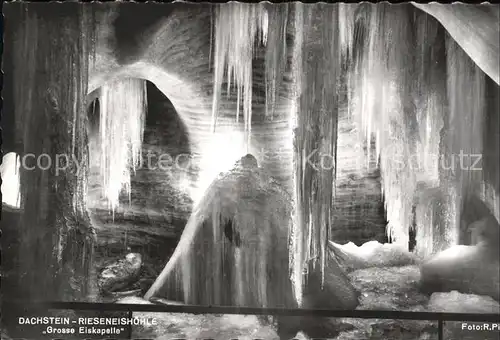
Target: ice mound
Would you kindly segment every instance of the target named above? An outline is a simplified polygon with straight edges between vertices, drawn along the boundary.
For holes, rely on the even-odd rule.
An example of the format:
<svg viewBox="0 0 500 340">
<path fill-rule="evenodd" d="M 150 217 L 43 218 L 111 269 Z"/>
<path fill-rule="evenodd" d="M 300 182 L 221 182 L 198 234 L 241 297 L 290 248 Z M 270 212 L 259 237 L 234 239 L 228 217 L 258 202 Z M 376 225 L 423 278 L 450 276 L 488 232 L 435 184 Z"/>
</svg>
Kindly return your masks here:
<svg viewBox="0 0 500 340">
<path fill-rule="evenodd" d="M 342 245 L 330 241 L 329 246 L 343 267 L 348 271 L 354 271 L 360 269 L 375 267 L 391 267 L 411 265 L 417 262 L 416 256 L 397 244 L 382 244 L 377 241 L 369 241 L 358 247 L 352 242 Z"/>
<path fill-rule="evenodd" d="M 464 293 L 489 296 L 498 301 L 500 289 L 500 270 L 498 254 L 484 244 L 480 244 L 473 246 L 458 245 L 449 248 L 437 254 L 429 260 L 422 264 L 421 269 L 421 289 L 430 293 L 437 292 L 445 292 L 458 291 Z"/>
</svg>

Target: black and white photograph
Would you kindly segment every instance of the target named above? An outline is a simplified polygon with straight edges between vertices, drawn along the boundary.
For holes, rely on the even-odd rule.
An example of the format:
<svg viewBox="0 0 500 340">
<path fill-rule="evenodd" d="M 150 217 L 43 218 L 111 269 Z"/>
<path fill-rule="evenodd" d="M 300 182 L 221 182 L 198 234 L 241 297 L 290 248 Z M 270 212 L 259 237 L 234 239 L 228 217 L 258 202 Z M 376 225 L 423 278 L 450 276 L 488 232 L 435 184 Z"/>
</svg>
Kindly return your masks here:
<svg viewBox="0 0 500 340">
<path fill-rule="evenodd" d="M 3 2 L 1 217 L 1 339 L 320 340 L 417 340 L 500 339 L 500 4 L 433 3 L 171 2 L 12 2 Z"/>
</svg>

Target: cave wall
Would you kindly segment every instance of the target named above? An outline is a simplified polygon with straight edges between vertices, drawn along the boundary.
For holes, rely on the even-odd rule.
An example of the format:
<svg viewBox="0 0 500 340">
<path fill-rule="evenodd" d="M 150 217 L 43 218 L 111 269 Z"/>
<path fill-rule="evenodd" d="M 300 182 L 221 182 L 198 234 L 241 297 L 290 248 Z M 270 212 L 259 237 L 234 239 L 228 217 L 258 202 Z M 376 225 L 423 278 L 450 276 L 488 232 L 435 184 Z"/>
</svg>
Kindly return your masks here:
<svg viewBox="0 0 500 340">
<path fill-rule="evenodd" d="M 496 84 L 500 84 L 500 32 L 498 25 L 500 18 L 500 6 L 497 4 L 486 3 L 478 4 L 471 4 L 455 3 L 451 5 L 435 3 L 423 4 L 413 3 L 414 6 L 431 15 L 439 21 L 458 44 L 469 56 L 479 68 L 493 80 Z"/>
<path fill-rule="evenodd" d="M 349 114 L 348 110 L 343 110 L 339 115 L 338 149 L 337 160 L 338 169 L 336 187 L 334 225 L 331 232 L 331 238 L 337 243 L 343 244 L 351 241 L 359 246 L 365 242 L 372 240 L 376 240 L 382 243 L 387 242 L 386 229 L 387 222 L 385 218 L 384 205 L 380 180 L 380 175 L 373 143 L 368 146 L 361 142 L 360 132 L 356 127 L 354 118 Z"/>
</svg>

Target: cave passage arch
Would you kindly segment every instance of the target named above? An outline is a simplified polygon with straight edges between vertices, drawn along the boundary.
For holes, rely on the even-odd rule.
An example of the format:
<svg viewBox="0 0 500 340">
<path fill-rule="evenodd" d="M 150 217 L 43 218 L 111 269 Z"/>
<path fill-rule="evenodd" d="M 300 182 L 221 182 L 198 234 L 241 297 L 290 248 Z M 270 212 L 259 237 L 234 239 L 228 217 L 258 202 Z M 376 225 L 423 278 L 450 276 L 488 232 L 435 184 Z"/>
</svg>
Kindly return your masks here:
<svg viewBox="0 0 500 340">
<path fill-rule="evenodd" d="M 211 115 L 212 111 L 212 97 L 210 92 L 198 83 L 196 79 L 182 79 L 171 74 L 162 67 L 151 62 L 139 61 L 129 65 L 118 65 L 111 63 L 102 67 L 97 71 L 91 72 L 89 79 L 89 100 L 96 96 L 95 90 L 104 84 L 129 78 L 137 78 L 147 80 L 153 84 L 169 99 L 184 125 L 189 136 L 192 158 L 191 165 L 195 170 L 197 178 L 191 186 L 191 196 L 195 202 L 202 196 L 204 191 L 219 173 L 230 169 L 234 163 L 246 153 L 243 131 L 232 124 L 224 124 L 213 131 Z"/>
<path fill-rule="evenodd" d="M 188 196 L 190 187 L 194 179 L 191 163 L 191 149 L 190 136 L 182 119 L 169 99 L 152 83 L 143 79 L 136 79 L 145 82 L 146 91 L 145 96 L 146 101 L 142 137 L 140 160 L 131 174 L 131 182 L 141 177 L 146 177 L 163 169 L 164 174 L 157 174 L 152 180 L 157 180 L 163 176 L 170 180 L 177 179 L 176 187 Z M 88 132 L 91 153 L 90 158 L 91 175 L 100 172 L 101 141 L 99 137 L 102 118 L 99 92 L 99 88 L 88 96 L 91 101 L 88 105 Z M 91 189 L 95 189 L 100 183 L 93 178 Z M 144 184 L 148 182 L 147 178 L 143 178 L 140 182 Z M 132 199 L 125 197 L 120 197 L 120 201 Z"/>
<path fill-rule="evenodd" d="M 152 83 L 143 79 L 146 83 L 147 102 L 141 151 L 142 162 L 130 175 L 130 197 L 122 190 L 118 206 L 111 215 L 103 193 L 100 163 L 101 154 L 100 145 L 100 115 L 99 88 L 89 95 L 90 102 L 87 107 L 90 163 L 90 171 L 87 202 L 97 237 L 95 264 L 97 268 L 101 268 L 111 258 L 117 257 L 122 258 L 124 253 L 132 252 L 141 254 L 142 262 L 149 267 L 162 264 L 169 258 L 175 247 L 192 210 L 189 188 L 193 180 L 188 161 L 190 156 L 190 138 L 186 131 L 186 127 L 170 100 Z M 170 162 L 180 156 L 186 156 L 178 158 L 188 164 L 177 167 Z M 147 271 L 143 280 L 154 279 Z"/>
<path fill-rule="evenodd" d="M 173 76 L 161 68 L 152 64 L 140 61 L 129 65 L 112 65 L 106 69 L 92 72 L 89 77 L 88 103 L 93 101 L 99 96 L 99 88 L 105 84 L 126 79 L 142 79 L 149 82 L 163 94 L 167 98 L 178 115 L 180 121 L 184 127 L 186 134 L 189 138 L 190 153 L 195 157 L 201 153 L 200 147 L 203 139 L 203 129 L 199 129 L 203 124 L 203 117 L 205 112 L 208 112 L 209 108 L 197 90 L 186 81 Z M 196 188 L 196 182 L 192 185 Z"/>
</svg>

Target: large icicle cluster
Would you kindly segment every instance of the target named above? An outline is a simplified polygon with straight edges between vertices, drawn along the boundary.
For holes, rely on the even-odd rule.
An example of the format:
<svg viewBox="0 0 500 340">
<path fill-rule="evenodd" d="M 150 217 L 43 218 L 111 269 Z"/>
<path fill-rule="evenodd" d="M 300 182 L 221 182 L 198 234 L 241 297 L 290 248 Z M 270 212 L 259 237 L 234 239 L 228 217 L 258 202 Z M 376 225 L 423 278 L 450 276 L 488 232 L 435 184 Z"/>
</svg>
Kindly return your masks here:
<svg viewBox="0 0 500 340">
<path fill-rule="evenodd" d="M 228 94 L 233 81 L 237 89 L 237 120 L 239 120 L 241 102 L 243 107 L 243 115 L 247 140 L 249 142 L 251 131 L 252 103 L 252 62 L 255 52 L 256 42 L 266 43 L 267 38 L 268 16 L 263 4 L 228 3 L 217 7 L 215 20 L 214 75 L 214 87 L 212 121 L 212 126 L 215 130 L 221 94 L 225 73 L 227 77 Z"/>
<path fill-rule="evenodd" d="M 436 20 L 433 20 L 428 14 L 420 13 L 416 18 L 416 44 L 418 49 L 416 55 L 416 72 L 415 103 L 418 125 L 419 136 L 417 146 L 417 158 L 419 166 L 416 170 L 425 172 L 424 181 L 435 186 L 438 182 L 439 178 L 438 170 L 440 135 L 447 106 L 446 85 L 446 76 L 444 31 Z"/>
<path fill-rule="evenodd" d="M 376 158 L 380 167 L 388 224 L 387 231 L 392 241 L 408 248 L 410 227 L 416 226 L 420 253 L 434 252 L 456 242 L 464 196 L 476 195 L 485 200 L 496 195 L 491 193 L 491 184 L 486 184 L 481 171 L 475 173 L 457 168 L 457 154 L 480 154 L 483 150 L 482 140 L 474 137 L 482 134 L 485 114 L 485 76 L 450 38 L 436 20 L 410 5 L 369 4 L 355 5 L 346 4 L 305 6 L 299 2 L 294 5 L 253 5 L 232 3 L 217 7 L 215 28 L 213 123 L 215 127 L 222 86 L 236 83 L 238 100 L 237 121 L 242 101 L 247 145 L 251 134 L 252 96 L 252 63 L 258 42 L 266 46 L 265 61 L 266 75 L 266 114 L 273 114 L 287 65 L 287 29 L 292 25 L 295 32 L 292 49 L 293 102 L 290 120 L 294 130 L 294 159 L 295 215 L 291 235 L 289 256 L 296 298 L 301 299 L 305 272 L 318 269 L 323 275 L 326 267 L 326 247 L 333 217 L 332 210 L 336 172 L 337 125 L 339 76 L 347 69 L 349 111 L 357 121 L 361 139 L 367 147 L 366 161 Z M 331 156 L 334 164 L 321 165 L 325 155 Z M 294 22 L 288 22 L 289 13 L 293 13 Z"/>
<path fill-rule="evenodd" d="M 457 244 L 459 238 L 459 229 L 463 204 L 466 195 L 475 195 L 485 200 L 485 184 L 483 178 L 482 164 L 474 162 L 483 154 L 483 129 L 485 121 L 486 98 L 485 93 L 485 74 L 479 68 L 452 38 L 447 36 L 446 42 L 447 68 L 448 78 L 447 87 L 449 108 L 445 121 L 445 133 L 442 141 L 443 145 L 441 165 L 442 179 L 441 185 L 447 194 L 447 217 L 445 222 L 446 228 L 444 236 L 447 245 Z"/>
<path fill-rule="evenodd" d="M 388 233 L 393 241 L 407 245 L 409 236 L 408 229 L 412 222 L 412 202 L 416 183 L 413 165 L 407 163 L 414 153 L 417 129 L 414 104 L 412 96 L 414 84 L 413 58 L 414 54 L 410 18 L 407 8 L 403 6 L 366 5 L 365 38 L 361 45 L 362 53 L 351 71 L 357 76 L 352 82 L 353 88 L 353 111 L 358 120 L 364 139 L 368 145 L 375 138 L 376 151 L 383 180 L 382 189 L 385 199 L 388 222 Z M 366 160 L 370 159 L 370 147 Z"/>
<path fill-rule="evenodd" d="M 346 20 L 362 19 L 354 24 L 355 40 L 344 39 L 349 46 L 343 50 L 356 52 L 345 56 L 352 59 L 349 64 L 350 108 L 357 119 L 366 145 L 375 140 L 375 150 L 382 176 L 382 186 L 387 212 L 389 237 L 404 247 L 408 246 L 409 230 L 413 225 L 416 229 L 418 253 L 426 256 L 458 242 L 465 200 L 471 196 L 475 196 L 493 206 L 493 195 L 486 194 L 491 186 L 485 182 L 483 172 L 472 168 L 475 157 L 483 153 L 483 134 L 487 112 L 486 87 L 485 75 L 447 33 L 436 20 L 428 15 L 417 11 L 410 5 L 377 5 L 365 4 L 358 7 L 359 13 L 346 15 Z"/>
<path fill-rule="evenodd" d="M 138 79 L 125 79 L 101 86 L 100 99 L 100 139 L 101 151 L 100 164 L 103 193 L 108 202 L 110 208 L 114 210 L 119 204 L 119 197 L 123 189 L 130 196 L 130 180 L 131 174 L 141 163 L 141 151 L 146 110 L 146 81 Z"/>
<path fill-rule="evenodd" d="M 229 3 L 216 7 L 215 20 L 213 61 L 214 65 L 214 89 L 212 119 L 212 128 L 215 129 L 222 90 L 226 78 L 227 86 L 229 95 L 232 86 L 236 86 L 237 104 L 236 119 L 239 123 L 241 105 L 243 109 L 244 124 L 248 143 L 251 136 L 252 99 L 252 89 L 253 83 L 252 72 L 253 60 L 257 55 L 259 44 L 266 47 L 264 56 L 265 60 L 266 115 L 272 116 L 275 111 L 280 89 L 287 65 L 287 33 L 290 4 L 277 4 L 271 5 L 259 4 Z"/>
<path fill-rule="evenodd" d="M 426 15 L 420 15 L 417 19 L 417 45 L 421 49 L 417 63 L 418 73 L 417 102 L 420 139 L 417 149 L 420 163 L 424 168 L 419 179 L 422 187 L 416 205 L 415 227 L 417 231 L 417 252 L 423 257 L 427 257 L 452 245 L 463 242 L 467 224 L 482 216 L 466 216 L 463 214 L 479 214 L 468 202 L 477 198 L 487 204 L 494 214 L 495 200 L 487 194 L 489 185 L 485 181 L 481 162 L 476 163 L 484 152 L 483 137 L 487 114 L 486 83 L 485 75 L 437 22 Z"/>
<path fill-rule="evenodd" d="M 416 162 L 417 186 L 418 196 L 414 202 L 415 206 L 414 227 L 416 231 L 416 251 L 420 256 L 425 257 L 441 249 L 444 245 L 440 244 L 444 229 L 442 220 L 446 210 L 444 194 L 440 187 L 439 172 L 441 155 L 440 147 L 441 133 L 447 108 L 446 77 L 446 69 L 445 32 L 438 22 L 425 13 L 419 13 L 415 18 L 416 40 L 417 51 L 415 60 L 416 72 L 415 103 L 418 125 L 419 138 L 416 147 L 416 153 L 414 158 Z"/>
</svg>

